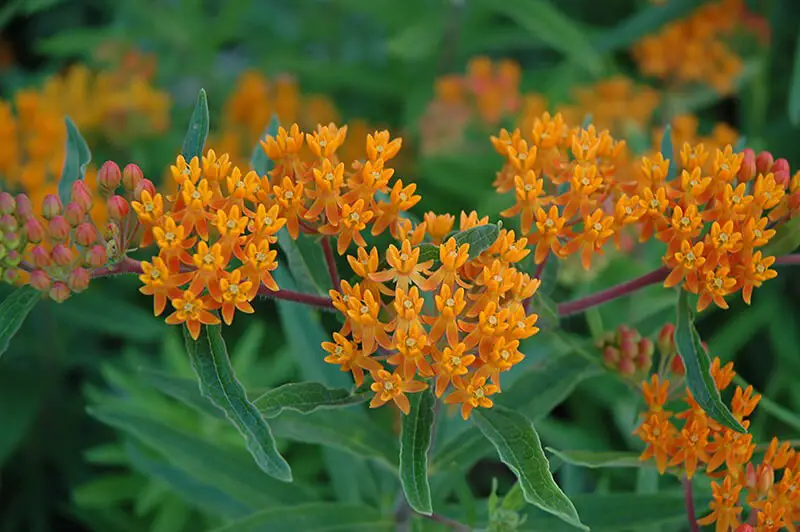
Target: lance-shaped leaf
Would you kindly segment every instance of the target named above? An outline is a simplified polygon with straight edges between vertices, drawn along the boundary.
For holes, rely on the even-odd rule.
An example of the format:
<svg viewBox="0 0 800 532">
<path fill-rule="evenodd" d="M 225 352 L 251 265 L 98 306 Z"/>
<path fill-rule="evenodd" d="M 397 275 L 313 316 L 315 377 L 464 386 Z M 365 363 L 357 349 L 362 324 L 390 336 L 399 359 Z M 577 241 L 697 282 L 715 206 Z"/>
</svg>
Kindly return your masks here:
<svg viewBox="0 0 800 532">
<path fill-rule="evenodd" d="M 796 216 L 777 226 L 775 235 L 770 240 L 762 249 L 763 256 L 772 256 L 779 257 L 787 254 L 797 249 L 800 245 L 800 216 Z"/>
<path fill-rule="evenodd" d="M 184 329 L 186 348 L 189 353 L 193 368 L 199 379 L 201 393 L 224 412 L 232 423 L 244 436 L 248 449 L 258 465 L 263 471 L 277 479 L 288 482 L 292 480 L 291 470 L 288 464 L 278 452 L 269 426 L 258 410 L 248 399 L 244 389 L 235 376 L 221 332 L 221 326 L 203 326 L 199 339 L 195 341 L 190 337 L 188 330 Z"/>
<path fill-rule="evenodd" d="M 303 234 L 298 235 L 298 240 L 293 239 L 284 226 L 278 233 L 278 243 L 286 258 L 287 263 L 298 288 L 301 292 L 313 294 L 327 294 L 332 285 L 324 254 L 319 239 Z"/>
<path fill-rule="evenodd" d="M 380 513 L 372 507 L 359 505 L 352 505 L 330 502 L 325 503 L 314 503 L 278 508 L 273 508 L 258 512 L 217 529 L 213 532 L 251 532 L 274 531 L 333 532 L 387 532 L 395 528 L 394 523 L 381 517 Z"/>
<path fill-rule="evenodd" d="M 198 96 L 183 143 L 181 153 L 188 163 L 193 157 L 201 157 L 209 131 L 209 113 L 206 93 L 204 89 L 200 89 Z"/>
<path fill-rule="evenodd" d="M 432 390 L 429 388 L 419 393 L 410 394 L 409 398 L 411 406 L 409 414 L 402 418 L 400 445 L 400 478 L 404 493 L 409 506 L 417 512 L 426 515 L 432 515 L 432 505 L 430 487 L 428 480 L 428 451 L 431 445 L 432 431 L 435 419 L 434 410 L 435 399 Z"/>
<path fill-rule="evenodd" d="M 29 313 L 41 298 L 41 293 L 29 285 L 25 285 L 18 288 L 3 300 L 0 304 L 0 357 L 8 349 L 11 339 L 19 329 Z"/>
<path fill-rule="evenodd" d="M 671 125 L 668 124 L 664 129 L 661 143 L 660 150 L 664 157 L 664 158 L 669 160 L 669 165 L 666 180 L 670 181 L 676 177 L 677 171 L 677 165 L 675 159 L 674 161 L 675 155 L 672 137 L 672 130 Z"/>
<path fill-rule="evenodd" d="M 581 451 L 577 450 L 565 451 L 559 451 L 548 447 L 546 450 L 558 458 L 569 464 L 590 468 L 608 468 L 615 467 L 630 468 L 647 467 L 648 463 L 639 459 L 639 454 L 632 452 L 618 451 L 606 451 L 602 452 L 594 451 Z"/>
<path fill-rule="evenodd" d="M 458 246 L 468 242 L 469 246 L 469 256 L 470 260 L 474 259 L 493 245 L 497 239 L 499 232 L 499 227 L 495 224 L 487 224 L 478 226 L 459 232 L 453 236 Z"/>
<path fill-rule="evenodd" d="M 581 522 L 574 505 L 558 486 L 552 476 L 548 461 L 542 448 L 540 440 L 531 422 L 521 414 L 499 406 L 473 411 L 473 421 L 484 435 L 495 447 L 501 460 L 510 468 L 517 478 L 526 501 L 574 526 L 588 530 Z"/>
<path fill-rule="evenodd" d="M 227 417 L 223 411 L 212 403 L 209 399 L 202 395 L 195 380 L 174 375 L 154 369 L 142 368 L 139 371 L 143 380 L 166 395 L 175 399 L 194 409 L 200 413 L 223 420 L 227 420 Z"/>
<path fill-rule="evenodd" d="M 309 413 L 319 409 L 330 409 L 348 406 L 364 402 L 366 398 L 366 394 L 353 394 L 348 390 L 339 388 L 333 389 L 316 382 L 303 382 L 299 383 L 288 383 L 268 391 L 253 401 L 254 405 L 259 409 L 264 416 L 269 418 L 277 416 L 284 410 L 293 410 L 303 414 Z"/>
<path fill-rule="evenodd" d="M 681 290 L 679 295 L 675 337 L 678 352 L 682 359 L 686 372 L 686 380 L 693 397 L 700 407 L 712 418 L 721 424 L 737 432 L 746 433 L 745 429 L 722 401 L 719 391 L 710 372 L 711 361 L 708 354 L 693 323 L 693 314 L 690 306 L 687 291 Z"/>
<path fill-rule="evenodd" d="M 790 88 L 789 93 L 788 116 L 791 123 L 795 127 L 800 125 L 800 34 L 796 38 L 794 57 L 794 62 Z"/>
<path fill-rule="evenodd" d="M 66 116 L 65 121 L 67 135 L 64 164 L 58 186 L 58 195 L 64 205 L 68 204 L 71 199 L 72 187 L 74 182 L 85 178 L 86 168 L 91 160 L 91 153 L 85 140 L 72 120 Z"/>
<path fill-rule="evenodd" d="M 279 120 L 276 114 L 273 114 L 269 123 L 262 137 L 255 145 L 253 149 L 250 161 L 251 168 L 257 172 L 259 176 L 265 176 L 272 170 L 274 163 L 269 158 L 261 145 L 260 140 L 264 139 L 267 135 L 272 136 L 276 136 L 280 125 Z"/>
<path fill-rule="evenodd" d="M 684 17 L 697 8 L 698 0 L 671 0 L 668 2 L 636 10 L 629 18 L 622 19 L 619 23 L 603 32 L 595 41 L 595 48 L 599 53 L 604 53 L 627 47 L 639 40 L 646 35 L 654 33 L 670 22 Z"/>
</svg>

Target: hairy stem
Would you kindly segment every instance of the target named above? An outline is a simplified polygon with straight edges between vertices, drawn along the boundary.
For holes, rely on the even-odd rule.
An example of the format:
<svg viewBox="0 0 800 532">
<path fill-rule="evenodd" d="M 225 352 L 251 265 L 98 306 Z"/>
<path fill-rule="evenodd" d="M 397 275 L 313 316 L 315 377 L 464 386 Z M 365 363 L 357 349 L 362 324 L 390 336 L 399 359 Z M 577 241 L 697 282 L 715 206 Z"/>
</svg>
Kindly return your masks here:
<svg viewBox="0 0 800 532">
<path fill-rule="evenodd" d="M 691 532 L 700 532 L 700 528 L 697 522 L 694 503 L 692 481 L 685 476 L 682 479 L 684 494 L 685 505 L 686 509 L 689 528 Z"/>
<path fill-rule="evenodd" d="M 339 277 L 335 260 L 335 258 L 330 241 L 331 240 L 329 236 L 323 236 L 321 240 L 321 244 L 324 254 L 333 289 L 339 289 Z"/>
</svg>

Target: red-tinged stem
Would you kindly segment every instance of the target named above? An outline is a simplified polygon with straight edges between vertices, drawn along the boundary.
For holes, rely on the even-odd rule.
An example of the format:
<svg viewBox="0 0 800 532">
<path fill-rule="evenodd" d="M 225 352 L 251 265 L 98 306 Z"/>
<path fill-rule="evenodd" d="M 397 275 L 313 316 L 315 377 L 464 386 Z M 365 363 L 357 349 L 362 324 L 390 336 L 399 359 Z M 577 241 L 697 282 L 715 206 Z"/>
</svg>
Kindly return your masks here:
<svg viewBox="0 0 800 532">
<path fill-rule="evenodd" d="M 442 515 L 433 513 L 429 515 L 425 515 L 423 516 L 435 522 L 437 522 L 449 527 L 453 530 L 457 532 L 467 532 L 471 529 L 467 526 L 457 521 Z"/>
<path fill-rule="evenodd" d="M 273 291 L 262 285 L 258 291 L 259 295 L 280 300 L 290 301 L 326 309 L 333 309 L 333 301 L 328 297 L 304 293 L 283 289 L 277 291 Z"/>
<path fill-rule="evenodd" d="M 140 261 L 126 257 L 119 263 L 113 266 L 96 270 L 92 274 L 92 278 L 104 277 L 121 274 L 142 274 L 143 272 Z"/>
<path fill-rule="evenodd" d="M 332 247 L 330 241 L 330 237 L 326 236 L 322 236 L 321 243 L 332 285 L 334 289 L 339 289 L 339 277 Z"/>
<path fill-rule="evenodd" d="M 786 255 L 779 257 L 775 260 L 775 265 L 800 265 L 800 253 L 798 254 L 792 254 Z"/>
<path fill-rule="evenodd" d="M 580 313 L 588 309 L 613 300 L 636 291 L 647 286 L 661 282 L 665 280 L 669 273 L 669 268 L 662 267 L 644 275 L 590 295 L 579 299 L 559 304 L 558 309 L 559 316 L 564 317 Z"/>
<path fill-rule="evenodd" d="M 697 522 L 694 503 L 692 481 L 684 476 L 682 480 L 685 504 L 690 532 L 700 532 L 700 528 Z"/>
</svg>

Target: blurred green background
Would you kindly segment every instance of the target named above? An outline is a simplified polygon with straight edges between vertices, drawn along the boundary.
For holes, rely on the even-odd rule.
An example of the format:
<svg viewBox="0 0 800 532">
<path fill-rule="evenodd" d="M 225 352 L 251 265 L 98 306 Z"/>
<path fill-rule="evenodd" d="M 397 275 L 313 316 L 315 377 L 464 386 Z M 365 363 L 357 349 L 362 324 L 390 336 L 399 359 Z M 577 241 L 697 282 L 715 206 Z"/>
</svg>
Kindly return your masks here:
<svg viewBox="0 0 800 532">
<path fill-rule="evenodd" d="M 463 71 L 475 55 L 514 59 L 522 68 L 521 90 L 544 94 L 552 106 L 570 102 L 573 88 L 620 74 L 661 89 L 671 89 L 638 73 L 630 51 L 636 41 L 695 10 L 704 1 L 668 0 L 661 6 L 638 0 L 529 0 L 271 0 L 255 1 L 191 0 L 5 0 L 0 7 L 0 96 L 7 99 L 76 63 L 102 68 L 96 50 L 109 41 L 155 57 L 153 84 L 171 95 L 170 128 L 152 138 L 92 146 L 95 160 L 136 161 L 157 181 L 178 150 L 199 87 L 208 90 L 213 126 L 225 123 L 226 103 L 242 70 L 253 69 L 272 79 L 285 73 L 294 77 L 302 93 L 330 97 L 344 123 L 355 119 L 403 135 L 406 155 L 400 176 L 418 182 L 423 209 L 445 212 L 476 209 L 495 218 L 503 201 L 488 192 L 500 162 L 486 136 L 497 128 L 479 124 L 468 132 L 471 149 L 431 156 L 420 153 L 420 120 L 433 96 L 437 77 Z M 370 412 L 374 425 L 365 427 L 365 412 L 355 408 L 348 424 L 326 427 L 324 414 L 308 420 L 290 418 L 273 426 L 298 481 L 287 487 L 261 474 L 253 465 L 236 430 L 176 399 L 171 375 L 192 377 L 179 333 L 152 316 L 150 299 L 139 295 L 136 278 L 103 279 L 62 306 L 47 301 L 36 308 L 0 362 L 0 531 L 202 531 L 255 510 L 325 500 L 370 506 L 384 516 L 393 512 L 398 481 L 387 471 L 386 456 L 396 456 L 391 411 Z M 769 25 L 769 45 L 739 42 L 744 71 L 731 95 L 700 86 L 682 87 L 673 94 L 685 109 L 698 115 L 703 132 L 722 121 L 737 129 L 750 145 L 800 164 L 799 128 L 792 124 L 792 98 L 800 98 L 798 39 L 800 16 L 795 0 L 753 0 L 746 5 Z M 800 283 L 791 270 L 781 270 L 778 278 L 757 291 L 750 308 L 737 300 L 729 311 L 705 312 L 699 326 L 713 356 L 735 361 L 740 373 L 779 406 L 760 406 L 751 425 L 758 441 L 799 437 L 800 411 L 798 305 Z M 639 450 L 641 445 L 632 434 L 640 398 L 611 375 L 594 375 L 559 358 L 570 347 L 544 333 L 526 345 L 525 371 L 542 371 L 542 389 L 516 390 L 537 413 L 543 443 L 556 449 Z M 319 317 L 293 304 L 258 301 L 256 316 L 239 318 L 225 333 L 239 377 L 249 390 L 263 390 L 289 381 L 315 380 L 348 387 L 348 376 L 322 364 L 319 343 L 335 325 L 332 316 Z M 587 522 L 625 508 L 630 521 L 597 530 L 645 530 L 635 520 L 658 515 L 662 530 L 681 530 L 685 513 L 676 482 L 649 469 L 589 470 L 564 464 L 556 476 Z M 513 477 L 487 448 L 457 459 L 468 467 L 467 475 L 441 466 L 432 480 L 436 505 L 466 523 L 481 523 L 493 477 L 507 490 Z M 673 317 L 674 294 L 654 286 L 637 297 L 607 305 L 587 317 L 570 318 L 564 325 L 576 333 L 607 331 L 628 322 L 650 336 Z M 657 251 L 631 254 L 614 254 L 587 279 L 564 267 L 555 300 L 575 297 L 649 271 L 657 264 Z M 451 415 L 434 444 L 443 454 L 467 427 Z M 319 445 L 312 423 L 333 441 L 333 447 Z M 592 492 L 608 495 L 606 499 L 581 499 Z M 447 530 L 427 521 L 425 530 Z M 347 449 L 372 457 L 356 459 Z M 658 113 L 648 125 L 660 126 Z M 302 530 L 288 522 L 284 530 Z M 531 513 L 530 527 L 541 515 Z"/>
</svg>

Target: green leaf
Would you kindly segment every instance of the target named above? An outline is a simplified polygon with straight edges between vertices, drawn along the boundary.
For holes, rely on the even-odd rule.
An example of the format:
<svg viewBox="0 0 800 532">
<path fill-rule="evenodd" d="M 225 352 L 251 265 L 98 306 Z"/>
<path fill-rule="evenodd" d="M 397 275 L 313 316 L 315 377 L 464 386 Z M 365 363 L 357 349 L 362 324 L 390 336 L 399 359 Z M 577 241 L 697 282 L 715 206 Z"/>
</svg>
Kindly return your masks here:
<svg viewBox="0 0 800 532">
<path fill-rule="evenodd" d="M 496 448 L 500 458 L 517 476 L 526 501 L 574 526 L 588 530 L 582 523 L 572 502 L 561 490 L 555 482 L 550 471 L 549 463 L 542 448 L 540 440 L 531 422 L 523 415 L 500 406 L 495 406 L 490 409 L 479 409 L 473 412 L 473 421 L 484 435 Z"/>
<path fill-rule="evenodd" d="M 405 61 L 416 61 L 432 56 L 434 52 L 438 51 L 444 33 L 445 20 L 437 13 L 428 12 L 420 18 L 418 22 L 408 25 L 388 40 L 386 44 L 389 55 Z"/>
<path fill-rule="evenodd" d="M 796 216 L 777 226 L 776 233 L 762 249 L 763 256 L 772 256 L 779 257 L 792 252 L 800 246 L 800 216 Z"/>
<path fill-rule="evenodd" d="M 201 393 L 215 405 L 224 411 L 231 422 L 244 436 L 248 449 L 258 465 L 265 473 L 287 483 L 292 480 L 291 470 L 288 464 L 278 452 L 270 428 L 258 410 L 248 399 L 242 386 L 235 377 L 219 325 L 203 326 L 199 339 L 195 342 L 184 327 L 185 344 L 193 367 L 199 379 Z"/>
<path fill-rule="evenodd" d="M 699 2 L 695 0 L 671 0 L 662 5 L 654 5 L 637 11 L 632 15 L 606 31 L 596 40 L 595 47 L 600 54 L 628 47 L 645 36 L 659 31 L 663 26 L 672 21 L 683 18 L 698 7 Z"/>
<path fill-rule="evenodd" d="M 298 235 L 298 239 L 294 240 L 284 226 L 278 233 L 278 244 L 285 255 L 287 263 L 298 288 L 301 292 L 313 294 L 327 294 L 332 285 L 324 254 L 321 245 L 320 239 L 302 234 Z"/>
<path fill-rule="evenodd" d="M 0 418 L 2 425 L 0 432 L 0 468 L 4 465 L 6 461 L 22 443 L 24 443 L 39 414 L 46 395 L 49 390 L 47 383 L 42 379 L 39 364 L 31 364 L 30 369 L 14 365 L 5 367 L 0 372 Z"/>
<path fill-rule="evenodd" d="M 231 523 L 215 530 L 214 532 L 253 532 L 284 531 L 322 532 L 387 532 L 394 529 L 394 523 L 386 520 L 372 507 L 359 505 L 347 505 L 339 503 L 328 502 L 299 505 L 290 507 L 268 509 Z"/>
<path fill-rule="evenodd" d="M 18 288 L 0 303 L 0 358 L 9 347 L 12 338 L 17 332 L 28 315 L 41 297 L 41 293 L 29 285 L 25 285 Z"/>
<path fill-rule="evenodd" d="M 661 142 L 660 150 L 664 157 L 664 158 L 670 160 L 666 177 L 666 181 L 671 181 L 676 177 L 677 169 L 677 163 L 675 160 L 675 155 L 672 137 L 672 130 L 671 125 L 668 124 L 664 129 Z"/>
<path fill-rule="evenodd" d="M 736 419 L 722 400 L 710 371 L 711 362 L 708 353 L 702 345 L 700 337 L 694 326 L 692 313 L 687 292 L 681 289 L 679 297 L 675 336 L 678 352 L 682 359 L 686 370 L 686 379 L 688 387 L 699 406 L 712 418 L 723 425 L 738 432 L 746 433 L 746 429 Z"/>
<path fill-rule="evenodd" d="M 557 285 L 558 274 L 561 262 L 554 257 L 548 257 L 545 262 L 544 266 L 539 277 L 541 284 L 536 293 L 546 296 L 551 296 Z"/>
<path fill-rule="evenodd" d="M 454 238 L 458 247 L 465 243 L 469 244 L 469 256 L 470 260 L 477 258 L 482 253 L 494 244 L 497 239 L 499 232 L 499 227 L 495 224 L 488 224 L 477 226 L 455 234 Z"/>
<path fill-rule="evenodd" d="M 68 204 L 71 198 L 72 186 L 74 182 L 85 178 L 86 168 L 91 160 L 91 153 L 86 142 L 80 133 L 77 127 L 68 116 L 65 120 L 67 135 L 65 153 L 65 158 L 60 179 L 58 185 L 58 195 L 64 205 Z"/>
<path fill-rule="evenodd" d="M 538 314 L 537 326 L 542 330 L 548 330 L 557 328 L 560 321 L 556 302 L 546 295 L 537 291 L 533 296 L 531 301 L 530 308 L 531 312 Z"/>
<path fill-rule="evenodd" d="M 638 453 L 627 452 L 605 451 L 600 452 L 596 451 L 559 451 L 548 447 L 546 450 L 567 463 L 583 467 L 594 468 L 622 467 L 627 468 L 632 467 L 636 468 L 646 466 L 646 463 L 640 460 Z"/>
<path fill-rule="evenodd" d="M 139 372 L 142 379 L 159 391 L 191 407 L 200 413 L 223 420 L 227 420 L 225 413 L 200 393 L 197 383 L 197 381 L 153 369 L 141 368 Z"/>
<path fill-rule="evenodd" d="M 181 152 L 188 164 L 194 157 L 200 157 L 202 156 L 209 129 L 209 113 L 206 93 L 204 89 L 200 89 L 195 107 L 193 111 L 182 147 Z"/>
<path fill-rule="evenodd" d="M 789 96 L 788 113 L 791 124 L 796 127 L 800 124 L 800 32 L 798 32 L 794 56 L 794 62 L 791 83 L 789 91 Z"/>
<path fill-rule="evenodd" d="M 432 507 L 430 487 L 428 480 L 428 451 L 430 447 L 435 416 L 433 408 L 436 400 L 430 387 L 422 392 L 410 394 L 409 398 L 411 406 L 409 414 L 402 417 L 401 424 L 400 449 L 400 479 L 406 499 L 410 507 L 417 512 L 426 515 L 432 515 Z"/>
<path fill-rule="evenodd" d="M 334 409 L 364 402 L 367 396 L 363 394 L 354 394 L 345 389 L 333 389 L 316 382 L 303 382 L 299 383 L 288 383 L 268 391 L 253 401 L 254 405 L 259 409 L 264 416 L 270 418 L 278 416 L 284 410 L 293 410 L 303 414 L 307 414 L 319 409 Z"/>
<path fill-rule="evenodd" d="M 268 157 L 260 143 L 260 141 L 268 135 L 271 136 L 276 136 L 280 125 L 277 114 L 273 114 L 269 123 L 263 135 L 255 145 L 253 149 L 250 161 L 251 168 L 257 172 L 259 176 L 265 176 L 272 170 L 274 163 Z"/>
<path fill-rule="evenodd" d="M 116 505 L 134 499 L 142 489 L 144 481 L 141 477 L 128 473 L 113 475 L 106 475 L 77 486 L 72 491 L 73 502 L 79 506 L 86 507 L 95 507 L 99 508 Z"/>
</svg>

